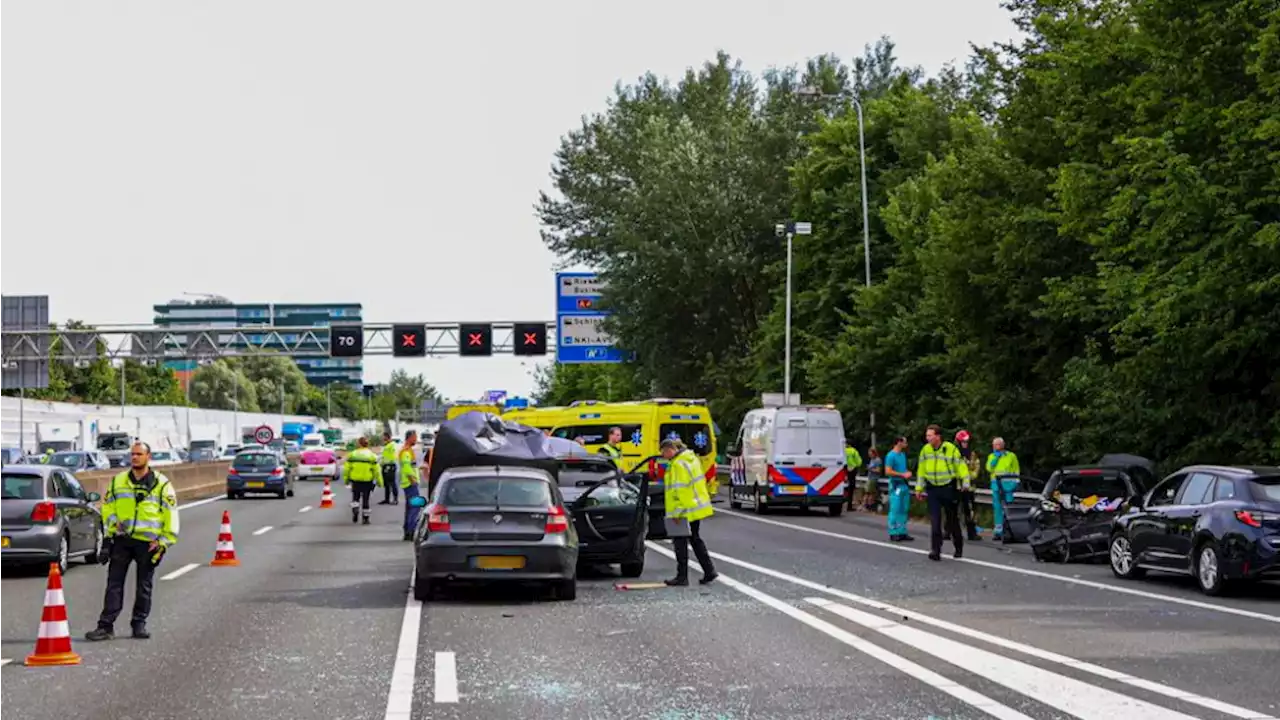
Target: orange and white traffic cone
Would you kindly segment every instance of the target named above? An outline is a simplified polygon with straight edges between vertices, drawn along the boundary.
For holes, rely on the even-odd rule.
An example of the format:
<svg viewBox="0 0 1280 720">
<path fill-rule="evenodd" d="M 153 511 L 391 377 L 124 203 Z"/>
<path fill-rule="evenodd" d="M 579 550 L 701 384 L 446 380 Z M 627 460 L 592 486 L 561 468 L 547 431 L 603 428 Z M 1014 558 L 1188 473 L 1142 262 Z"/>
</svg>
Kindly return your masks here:
<svg viewBox="0 0 1280 720">
<path fill-rule="evenodd" d="M 25 659 L 26 666 L 55 666 L 80 664 L 82 658 L 72 650 L 68 618 L 60 572 L 56 563 L 51 563 L 41 622 L 34 652 Z"/>
<path fill-rule="evenodd" d="M 322 509 L 331 508 L 333 507 L 333 495 L 330 486 L 330 482 L 326 477 L 319 507 Z"/>
<path fill-rule="evenodd" d="M 234 548 L 229 511 L 224 510 L 219 533 L 215 550 L 215 557 L 211 562 L 211 566 L 238 566 L 239 562 Z"/>
</svg>

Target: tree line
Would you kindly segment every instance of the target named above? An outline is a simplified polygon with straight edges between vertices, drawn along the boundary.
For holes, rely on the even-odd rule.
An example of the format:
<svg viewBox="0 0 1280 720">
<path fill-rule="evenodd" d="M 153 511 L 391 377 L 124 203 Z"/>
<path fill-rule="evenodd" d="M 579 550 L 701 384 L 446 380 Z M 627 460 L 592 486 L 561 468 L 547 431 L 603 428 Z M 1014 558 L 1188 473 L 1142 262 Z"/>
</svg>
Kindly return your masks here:
<svg viewBox="0 0 1280 720">
<path fill-rule="evenodd" d="M 904 433 L 917 444 L 927 423 L 971 430 L 982 442 L 1001 434 L 1032 468 L 1096 459 L 1104 452 L 1135 452 L 1169 465 L 1192 462 L 1280 463 L 1280 7 L 1267 0 L 1008 0 L 1021 40 L 975 49 L 965 63 L 930 76 L 899 61 L 886 38 L 847 65 L 831 54 L 755 77 L 724 52 L 673 83 L 650 75 L 617 88 L 607 108 L 564 135 L 552 167 L 553 190 L 536 203 L 544 242 L 563 262 L 598 267 L 608 284 L 609 328 L 637 362 L 613 368 L 559 366 L 540 377 L 538 396 L 553 404 L 604 391 L 602 383 L 633 393 L 707 397 L 727 435 L 764 391 L 782 390 L 785 247 L 773 227 L 788 220 L 812 222 L 813 233 L 794 242 L 792 388 L 808 401 L 837 403 L 851 435 L 867 445 L 874 411 L 879 442 Z M 870 288 L 864 270 L 859 129 L 854 97 L 864 109 L 871 265 Z"/>
<path fill-rule="evenodd" d="M 159 363 L 148 364 L 125 358 L 121 366 L 113 365 L 103 346 L 98 348 L 98 358 L 87 362 L 50 360 L 48 388 L 28 390 L 25 395 L 30 399 L 116 406 L 121 402 L 121 369 L 124 373 L 124 403 L 130 405 L 162 405 L 342 418 L 388 420 L 396 418 L 397 412 L 419 408 L 425 399 L 441 400 L 439 392 L 423 377 L 398 370 L 369 399 L 345 383 L 334 383 L 329 389 L 311 384 L 296 363 L 287 356 L 267 352 L 250 356 L 219 359 L 200 367 L 191 377 L 189 388 L 184 389 L 173 371 Z M 91 326 L 72 320 L 63 325 L 65 330 L 92 330 Z M 51 358 L 61 353 L 60 338 L 50 343 Z M 4 395 L 17 396 L 19 391 L 5 390 Z"/>
</svg>

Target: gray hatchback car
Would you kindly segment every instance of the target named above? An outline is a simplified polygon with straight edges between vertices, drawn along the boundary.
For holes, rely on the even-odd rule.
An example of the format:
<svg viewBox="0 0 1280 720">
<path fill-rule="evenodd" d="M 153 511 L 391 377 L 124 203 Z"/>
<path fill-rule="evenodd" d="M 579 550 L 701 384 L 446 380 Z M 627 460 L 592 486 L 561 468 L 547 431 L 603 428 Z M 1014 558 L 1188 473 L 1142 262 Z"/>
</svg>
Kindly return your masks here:
<svg viewBox="0 0 1280 720">
<path fill-rule="evenodd" d="M 0 556 L 5 564 L 58 563 L 60 572 L 65 573 L 70 558 L 81 557 L 89 564 L 96 563 L 103 546 L 102 515 L 93 504 L 100 500 L 98 493 L 86 492 L 70 472 L 51 465 L 7 465 L 0 478 L 3 546 Z"/>
<path fill-rule="evenodd" d="M 431 501 L 421 512 L 414 537 L 416 552 L 414 596 L 420 600 L 429 600 L 439 588 L 451 583 L 549 583 L 560 600 L 573 600 L 576 596 L 576 571 L 579 548 L 578 535 L 553 476 L 541 469 L 509 466 L 454 467 L 441 474 Z M 425 504 L 422 498 L 414 498 L 414 505 Z"/>
</svg>

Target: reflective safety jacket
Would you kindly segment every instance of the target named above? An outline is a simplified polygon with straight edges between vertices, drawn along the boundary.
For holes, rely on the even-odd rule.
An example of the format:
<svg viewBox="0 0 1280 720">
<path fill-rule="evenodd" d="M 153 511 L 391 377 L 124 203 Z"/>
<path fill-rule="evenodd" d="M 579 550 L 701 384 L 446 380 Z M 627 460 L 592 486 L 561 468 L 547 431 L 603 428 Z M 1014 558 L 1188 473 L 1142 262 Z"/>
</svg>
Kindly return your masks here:
<svg viewBox="0 0 1280 720">
<path fill-rule="evenodd" d="M 382 447 L 380 459 L 382 465 L 397 465 L 398 450 L 394 442 L 388 442 Z"/>
<path fill-rule="evenodd" d="M 848 445 L 845 449 L 845 461 L 847 470 L 856 472 L 863 464 L 863 460 L 857 449 Z"/>
<path fill-rule="evenodd" d="M 700 461 L 692 450 L 686 449 L 671 460 L 663 478 L 664 488 L 665 514 L 667 518 L 682 518 L 691 522 L 711 516 L 714 512 Z"/>
<path fill-rule="evenodd" d="M 968 490 L 971 484 L 971 478 L 968 466 L 955 445 L 945 441 L 935 450 L 931 444 L 926 443 L 919 454 L 916 476 L 915 492 L 922 493 L 926 482 L 931 486 L 944 486 L 954 481 L 959 481 L 960 488 Z"/>
<path fill-rule="evenodd" d="M 1007 451 L 993 452 L 987 460 L 987 471 L 992 480 L 1016 479 L 1020 474 L 1020 467 L 1018 458 L 1015 453 Z"/>
<path fill-rule="evenodd" d="M 379 457 L 366 447 L 359 447 L 348 454 L 343 466 L 343 478 L 344 484 L 352 482 L 376 482 L 378 486 L 382 486 L 382 477 L 379 464 Z"/>
<path fill-rule="evenodd" d="M 399 457 L 400 488 L 405 488 L 418 483 L 419 477 L 415 454 L 411 447 L 405 446 L 400 450 Z"/>
<path fill-rule="evenodd" d="M 147 542 L 156 541 L 165 549 L 177 543 L 179 530 L 179 515 L 176 492 L 167 477 L 153 470 L 139 482 L 134 479 L 130 469 L 113 476 L 102 503 L 101 509 L 106 536 L 113 537 L 121 534 Z"/>
<path fill-rule="evenodd" d="M 599 453 L 607 456 L 613 460 L 616 464 L 623 457 L 619 448 L 609 444 L 605 444 L 600 448 Z"/>
</svg>

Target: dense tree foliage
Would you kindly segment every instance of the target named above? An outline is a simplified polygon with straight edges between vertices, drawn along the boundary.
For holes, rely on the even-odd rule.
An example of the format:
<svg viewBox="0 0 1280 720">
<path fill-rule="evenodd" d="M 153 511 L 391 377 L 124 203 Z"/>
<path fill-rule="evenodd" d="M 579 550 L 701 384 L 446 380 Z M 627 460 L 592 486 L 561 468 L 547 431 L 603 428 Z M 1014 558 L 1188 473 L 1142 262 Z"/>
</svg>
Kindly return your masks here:
<svg viewBox="0 0 1280 720">
<path fill-rule="evenodd" d="M 707 396 L 728 432 L 761 392 L 782 389 L 784 248 L 772 228 L 785 219 L 812 221 L 815 234 L 795 241 L 792 387 L 810 400 L 837 402 L 854 437 L 868 438 L 872 410 L 880 443 L 895 434 L 919 437 L 928 422 L 1007 438 L 1033 468 L 1093 459 L 1104 452 L 1133 451 L 1164 461 L 1280 462 L 1280 7 L 1262 0 L 1012 0 L 1006 4 L 1025 37 L 1017 43 L 977 49 L 966 66 L 931 77 L 899 64 L 886 40 L 846 67 L 829 55 L 756 81 L 723 54 L 673 85 L 649 76 L 618 90 L 609 108 L 566 135 L 552 167 L 556 193 L 539 200 L 545 243 L 565 261 L 598 267 L 610 283 L 605 301 L 618 313 L 610 328 L 638 362 L 623 368 L 558 367 L 540 378 L 540 397 L 555 402 L 600 395 L 604 378 L 630 392 Z M 864 268 L 857 97 L 865 123 L 872 270 L 868 289 Z"/>
</svg>

